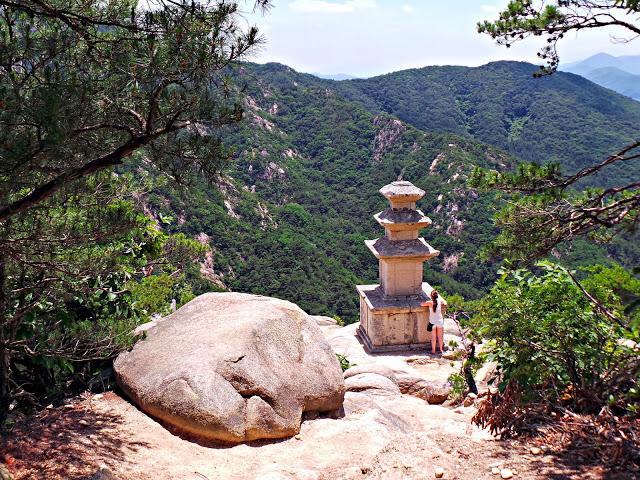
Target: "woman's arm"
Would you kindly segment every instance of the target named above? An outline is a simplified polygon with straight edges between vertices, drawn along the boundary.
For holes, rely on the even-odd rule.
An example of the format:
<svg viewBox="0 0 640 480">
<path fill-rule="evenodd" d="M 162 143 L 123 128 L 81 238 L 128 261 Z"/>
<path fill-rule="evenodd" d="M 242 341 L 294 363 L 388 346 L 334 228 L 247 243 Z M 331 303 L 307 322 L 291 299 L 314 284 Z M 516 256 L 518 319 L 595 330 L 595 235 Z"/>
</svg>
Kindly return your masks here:
<svg viewBox="0 0 640 480">
<path fill-rule="evenodd" d="M 431 307 L 433 305 L 433 301 L 425 301 L 427 302 L 423 302 L 422 301 L 421 306 L 426 307 Z"/>
</svg>

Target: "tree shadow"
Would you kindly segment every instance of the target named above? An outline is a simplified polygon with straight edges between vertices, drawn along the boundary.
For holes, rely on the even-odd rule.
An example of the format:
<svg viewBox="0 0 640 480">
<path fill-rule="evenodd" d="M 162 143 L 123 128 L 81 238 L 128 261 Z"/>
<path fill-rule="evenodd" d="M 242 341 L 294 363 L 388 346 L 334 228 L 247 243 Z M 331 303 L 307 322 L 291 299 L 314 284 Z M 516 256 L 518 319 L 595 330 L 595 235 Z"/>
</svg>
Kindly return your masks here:
<svg viewBox="0 0 640 480">
<path fill-rule="evenodd" d="M 593 477 L 621 480 L 640 480 L 640 464 L 636 463 L 636 471 L 630 471 L 633 461 L 626 456 L 619 458 L 607 456 L 606 452 L 601 450 L 596 446 L 585 445 L 580 435 L 574 435 L 563 448 L 548 453 L 553 459 L 551 463 L 539 461 L 532 462 L 545 477 L 551 480 L 568 480 L 580 478 L 595 478 Z M 638 446 L 628 446 L 637 450 Z"/>
<path fill-rule="evenodd" d="M 511 438 L 499 441 L 505 450 L 494 454 L 494 458 L 509 459 L 518 445 L 528 450 L 532 444 L 541 446 L 546 449 L 542 455 L 530 458 L 531 464 L 543 477 L 553 480 L 599 479 L 632 480 L 640 480 L 640 451 L 637 441 L 637 434 L 632 434 L 625 440 L 613 443 L 610 437 L 596 432 L 593 423 L 588 423 L 591 417 L 576 417 L 575 421 L 551 418 L 537 418 L 536 427 L 528 431 L 523 437 Z"/>
<path fill-rule="evenodd" d="M 122 394 L 122 398 L 136 409 L 142 414 L 150 418 L 171 434 L 181 439 L 198 445 L 206 448 L 215 449 L 229 449 L 243 445 L 255 448 L 270 445 L 284 443 L 294 440 L 297 434 L 286 437 L 260 439 L 247 441 L 229 442 L 206 438 L 180 428 L 167 422 L 144 411 L 132 401 Z M 301 427 L 304 422 L 313 421 L 319 419 L 341 419 L 346 415 L 343 406 L 339 410 L 324 412 L 319 412 L 313 411 L 307 412 L 303 412 L 301 420 Z"/>
<path fill-rule="evenodd" d="M 16 478 L 81 480 L 89 478 L 98 468 L 96 458 L 108 459 L 108 463 L 126 463 L 128 453 L 150 447 L 149 443 L 129 440 L 123 437 L 116 427 L 124 423 L 123 417 L 115 412 L 104 413 L 92 409 L 89 402 L 79 402 L 67 406 L 46 409 L 39 413 L 19 421 L 0 437 L 0 451 L 6 463 L 16 474 Z"/>
</svg>

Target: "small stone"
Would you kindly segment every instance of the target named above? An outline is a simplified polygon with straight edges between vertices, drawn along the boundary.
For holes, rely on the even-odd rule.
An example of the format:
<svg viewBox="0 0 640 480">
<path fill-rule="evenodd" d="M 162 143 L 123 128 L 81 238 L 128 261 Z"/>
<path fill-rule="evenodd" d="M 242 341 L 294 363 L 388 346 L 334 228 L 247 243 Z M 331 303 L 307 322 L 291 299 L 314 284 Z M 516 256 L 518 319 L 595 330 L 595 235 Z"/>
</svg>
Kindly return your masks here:
<svg viewBox="0 0 640 480">
<path fill-rule="evenodd" d="M 98 471 L 94 473 L 94 475 L 89 479 L 92 480 L 117 480 L 117 477 L 105 466 L 101 466 Z"/>
<path fill-rule="evenodd" d="M 444 474 L 444 469 L 441 467 L 437 467 L 435 470 L 435 478 L 443 478 Z"/>
<path fill-rule="evenodd" d="M 93 397 L 94 399 L 95 400 L 100 400 L 103 396 L 103 394 L 97 394 Z"/>
<path fill-rule="evenodd" d="M 89 426 L 89 422 L 83 419 L 82 419 L 78 421 L 78 424 L 84 426 Z"/>
<path fill-rule="evenodd" d="M 496 467 L 493 467 L 492 469 L 492 473 L 493 475 L 497 475 L 500 474 L 500 469 Z"/>
<path fill-rule="evenodd" d="M 534 455 L 538 455 L 542 453 L 542 450 L 540 448 L 536 447 L 531 447 L 530 452 Z"/>
<path fill-rule="evenodd" d="M 444 352 L 443 351 L 441 359 L 442 358 L 448 360 L 456 360 L 460 355 L 457 350 L 448 350 Z"/>
<path fill-rule="evenodd" d="M 510 469 L 506 468 L 500 471 L 501 478 L 506 480 L 512 478 L 514 475 L 512 471 Z"/>
</svg>

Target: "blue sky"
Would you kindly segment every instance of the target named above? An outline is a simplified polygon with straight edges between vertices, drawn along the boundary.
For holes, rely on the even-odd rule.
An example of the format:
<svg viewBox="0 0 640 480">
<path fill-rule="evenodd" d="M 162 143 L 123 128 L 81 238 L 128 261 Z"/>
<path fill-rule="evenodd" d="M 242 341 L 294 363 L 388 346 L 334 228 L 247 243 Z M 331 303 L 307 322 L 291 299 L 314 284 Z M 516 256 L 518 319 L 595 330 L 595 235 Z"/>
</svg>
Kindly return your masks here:
<svg viewBox="0 0 640 480">
<path fill-rule="evenodd" d="M 430 65 L 463 65 L 476 66 L 495 60 L 506 59 L 536 62 L 541 39 L 529 39 L 508 49 L 498 46 L 487 36 L 476 33 L 475 26 L 478 21 L 494 19 L 508 1 L 432 0 L 274 0 L 274 7 L 265 15 L 256 14 L 247 16 L 247 20 L 258 25 L 267 41 L 261 52 L 250 59 L 261 63 L 272 61 L 286 64 L 299 71 L 330 74 L 343 73 L 364 77 L 415 67 Z M 560 45 L 561 62 L 577 61 L 601 51 L 615 55 L 640 55 L 640 39 L 624 44 L 612 40 L 612 36 L 629 36 L 624 30 L 599 29 L 568 35 Z"/>
</svg>

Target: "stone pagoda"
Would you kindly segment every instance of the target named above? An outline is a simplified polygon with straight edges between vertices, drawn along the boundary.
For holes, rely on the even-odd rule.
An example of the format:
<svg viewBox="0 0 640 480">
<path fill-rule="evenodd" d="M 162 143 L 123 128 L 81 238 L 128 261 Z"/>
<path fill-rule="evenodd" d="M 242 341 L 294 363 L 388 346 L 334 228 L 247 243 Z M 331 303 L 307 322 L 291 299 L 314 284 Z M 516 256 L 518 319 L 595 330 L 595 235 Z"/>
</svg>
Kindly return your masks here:
<svg viewBox="0 0 640 480">
<path fill-rule="evenodd" d="M 390 206 L 373 217 L 385 230 L 385 236 L 375 240 L 366 240 L 365 244 L 379 261 L 379 285 L 358 285 L 357 289 L 360 297 L 360 325 L 358 334 L 369 352 L 380 352 L 413 349 L 423 349 L 430 345 L 430 334 L 427 329 L 428 315 L 428 308 L 420 305 L 430 299 L 430 294 L 433 289 L 429 284 L 423 281 L 423 262 L 440 254 L 418 235 L 421 229 L 429 226 L 433 222 L 421 211 L 416 209 L 416 202 L 424 196 L 425 192 L 407 181 L 395 181 L 379 190 L 389 200 Z"/>
</svg>

